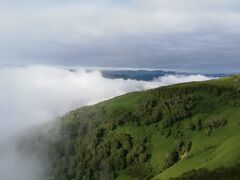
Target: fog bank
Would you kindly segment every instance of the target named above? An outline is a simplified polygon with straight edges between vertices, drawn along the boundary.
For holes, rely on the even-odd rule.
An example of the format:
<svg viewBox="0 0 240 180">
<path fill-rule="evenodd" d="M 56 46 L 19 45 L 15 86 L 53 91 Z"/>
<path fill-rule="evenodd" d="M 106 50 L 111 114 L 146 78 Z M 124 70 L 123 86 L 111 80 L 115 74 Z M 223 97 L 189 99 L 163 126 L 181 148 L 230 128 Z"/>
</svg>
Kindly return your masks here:
<svg viewBox="0 0 240 180">
<path fill-rule="evenodd" d="M 46 66 L 30 66 L 28 67 L 8 67 L 0 69 L 0 116 L 0 169 L 1 179 L 6 180 L 38 180 L 42 179 L 42 174 L 44 169 L 41 164 L 41 160 L 32 152 L 25 156 L 20 153 L 16 147 L 16 142 L 13 137 L 19 133 L 25 131 L 34 126 L 37 126 L 50 121 L 58 116 L 62 116 L 69 111 L 82 106 L 92 104 L 129 92 L 149 89 L 160 86 L 184 82 L 209 80 L 211 78 L 200 75 L 171 75 L 158 78 L 151 82 L 143 81 L 116 79 L 108 79 L 103 77 L 100 71 L 88 71 L 80 69 L 73 72 L 62 68 Z"/>
</svg>

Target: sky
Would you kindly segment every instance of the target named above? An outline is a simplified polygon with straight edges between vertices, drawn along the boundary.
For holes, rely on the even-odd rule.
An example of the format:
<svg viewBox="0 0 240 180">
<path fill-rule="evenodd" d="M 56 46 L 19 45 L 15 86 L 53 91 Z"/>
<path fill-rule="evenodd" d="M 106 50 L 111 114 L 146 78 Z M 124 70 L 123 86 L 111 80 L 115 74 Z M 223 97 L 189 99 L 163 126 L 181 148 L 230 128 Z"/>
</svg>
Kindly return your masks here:
<svg viewBox="0 0 240 180">
<path fill-rule="evenodd" d="M 239 58 L 240 56 L 239 46 L 240 42 L 240 2 L 236 0 L 156 0 L 72 0 L 65 1 L 61 0 L 48 0 L 36 1 L 24 0 L 20 1 L 16 0 L 0 0 L 0 65 L 29 64 L 42 64 L 84 66 L 119 67 L 154 68 L 201 72 L 239 72 L 240 62 Z"/>
</svg>

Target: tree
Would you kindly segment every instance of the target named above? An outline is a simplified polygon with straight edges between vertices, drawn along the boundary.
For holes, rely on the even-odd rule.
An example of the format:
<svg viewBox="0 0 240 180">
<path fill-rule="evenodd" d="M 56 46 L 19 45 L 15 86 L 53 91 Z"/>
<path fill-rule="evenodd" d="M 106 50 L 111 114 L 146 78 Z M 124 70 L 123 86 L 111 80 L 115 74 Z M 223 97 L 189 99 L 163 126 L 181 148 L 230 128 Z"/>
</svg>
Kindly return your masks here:
<svg viewBox="0 0 240 180">
<path fill-rule="evenodd" d="M 179 154 L 176 150 L 175 150 L 171 151 L 171 152 L 167 154 L 167 156 L 165 160 L 165 167 L 168 168 L 175 164 L 180 159 Z"/>
</svg>

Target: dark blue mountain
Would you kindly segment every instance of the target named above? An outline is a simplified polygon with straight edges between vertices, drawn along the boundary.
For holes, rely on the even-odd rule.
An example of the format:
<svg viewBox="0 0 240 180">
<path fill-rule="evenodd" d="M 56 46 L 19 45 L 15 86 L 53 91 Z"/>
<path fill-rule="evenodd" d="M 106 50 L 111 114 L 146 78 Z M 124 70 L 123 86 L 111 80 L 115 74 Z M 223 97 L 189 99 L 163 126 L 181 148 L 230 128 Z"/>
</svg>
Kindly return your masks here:
<svg viewBox="0 0 240 180">
<path fill-rule="evenodd" d="M 167 75 L 193 75 L 193 73 L 188 73 L 171 71 L 155 70 L 101 70 L 102 74 L 105 78 L 116 79 L 120 79 L 118 78 L 125 79 L 139 80 L 148 81 L 152 81 L 153 79 Z M 229 76 L 228 74 L 203 74 L 210 77 L 222 77 Z"/>
</svg>

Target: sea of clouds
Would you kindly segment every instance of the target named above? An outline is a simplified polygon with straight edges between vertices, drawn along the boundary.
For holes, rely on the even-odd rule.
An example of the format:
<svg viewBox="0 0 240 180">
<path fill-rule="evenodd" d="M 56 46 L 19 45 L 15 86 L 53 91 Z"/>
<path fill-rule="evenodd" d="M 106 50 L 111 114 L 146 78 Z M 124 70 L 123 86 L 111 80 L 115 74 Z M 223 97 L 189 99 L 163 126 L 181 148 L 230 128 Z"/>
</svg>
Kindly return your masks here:
<svg viewBox="0 0 240 180">
<path fill-rule="evenodd" d="M 161 86 L 185 82 L 196 81 L 204 81 L 212 78 L 201 75 L 169 75 L 157 78 L 152 81 L 143 81 L 116 79 L 110 79 L 104 78 L 99 70 L 95 70 L 89 71 L 82 69 L 71 71 L 66 68 L 47 66 L 28 66 L 26 67 L 5 67 L 0 69 L 0 157 L 0 174 L 2 180 L 38 180 L 42 179 L 43 168 L 37 157 L 33 153 L 26 157 L 19 154 L 15 144 L 16 141 L 11 140 L 20 133 L 26 131 L 31 128 L 49 122 L 59 116 L 61 116 L 70 111 L 79 107 L 96 103 L 129 92 L 144 90 Z"/>
</svg>

